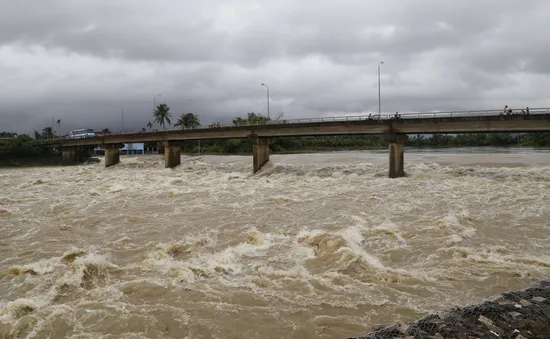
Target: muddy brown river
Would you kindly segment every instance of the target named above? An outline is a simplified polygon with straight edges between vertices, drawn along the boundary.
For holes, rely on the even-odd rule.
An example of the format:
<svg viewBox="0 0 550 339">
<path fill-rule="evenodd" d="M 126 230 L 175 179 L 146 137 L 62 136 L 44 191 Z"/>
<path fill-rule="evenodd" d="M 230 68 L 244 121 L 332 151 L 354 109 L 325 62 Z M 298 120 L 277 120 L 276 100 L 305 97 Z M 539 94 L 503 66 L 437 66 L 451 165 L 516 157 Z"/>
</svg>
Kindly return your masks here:
<svg viewBox="0 0 550 339">
<path fill-rule="evenodd" d="M 550 275 L 550 153 L 405 153 L 407 178 L 387 179 L 387 153 L 353 152 L 347 153 L 271 156 L 271 161 L 258 175 L 252 175 L 252 157 L 224 156 L 182 157 L 182 166 L 166 170 L 160 156 L 122 157 L 119 165 L 105 169 L 102 163 L 69 167 L 0 169 L 0 338 L 342 338 L 364 334 L 376 326 L 399 321 L 411 321 L 429 313 L 477 302 L 503 291 L 520 288 Z"/>
</svg>

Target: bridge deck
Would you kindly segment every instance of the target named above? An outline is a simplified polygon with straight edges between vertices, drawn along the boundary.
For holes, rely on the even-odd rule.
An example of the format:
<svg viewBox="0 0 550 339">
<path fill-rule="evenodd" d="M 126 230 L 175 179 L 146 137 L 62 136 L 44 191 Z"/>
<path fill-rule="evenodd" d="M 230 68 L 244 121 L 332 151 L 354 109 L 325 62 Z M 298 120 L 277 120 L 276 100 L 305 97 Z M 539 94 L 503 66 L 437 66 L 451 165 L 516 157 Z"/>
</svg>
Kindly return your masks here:
<svg viewBox="0 0 550 339">
<path fill-rule="evenodd" d="M 117 134 L 100 137 L 83 139 L 61 139 L 45 142 L 45 146 L 86 146 L 117 143 L 200 140 L 246 138 L 251 136 L 268 137 L 355 135 L 382 134 L 396 133 L 401 134 L 458 133 L 508 133 L 531 132 L 550 132 L 550 115 L 545 108 L 536 114 L 524 115 L 485 115 L 449 116 L 435 115 L 429 118 L 420 118 L 416 116 L 406 116 L 402 119 L 368 120 L 365 116 L 358 119 L 323 121 L 317 121 L 313 119 L 303 122 L 288 122 L 271 121 L 267 124 L 215 127 L 179 130 L 170 130 L 154 132 Z"/>
</svg>

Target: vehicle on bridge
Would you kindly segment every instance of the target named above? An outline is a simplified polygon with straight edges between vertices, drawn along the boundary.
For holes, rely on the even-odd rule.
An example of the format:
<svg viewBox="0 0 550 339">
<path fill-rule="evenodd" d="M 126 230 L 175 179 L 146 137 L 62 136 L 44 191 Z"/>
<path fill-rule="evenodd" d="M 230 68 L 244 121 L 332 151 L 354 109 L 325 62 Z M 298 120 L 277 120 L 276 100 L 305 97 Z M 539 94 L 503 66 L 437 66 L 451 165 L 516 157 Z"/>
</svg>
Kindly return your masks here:
<svg viewBox="0 0 550 339">
<path fill-rule="evenodd" d="M 70 132 L 69 137 L 71 139 L 75 139 L 92 138 L 96 136 L 94 129 L 78 129 Z"/>
<path fill-rule="evenodd" d="M 95 132 L 95 136 L 97 137 L 101 137 L 110 135 L 114 134 L 110 131 L 102 131 L 98 132 Z"/>
</svg>

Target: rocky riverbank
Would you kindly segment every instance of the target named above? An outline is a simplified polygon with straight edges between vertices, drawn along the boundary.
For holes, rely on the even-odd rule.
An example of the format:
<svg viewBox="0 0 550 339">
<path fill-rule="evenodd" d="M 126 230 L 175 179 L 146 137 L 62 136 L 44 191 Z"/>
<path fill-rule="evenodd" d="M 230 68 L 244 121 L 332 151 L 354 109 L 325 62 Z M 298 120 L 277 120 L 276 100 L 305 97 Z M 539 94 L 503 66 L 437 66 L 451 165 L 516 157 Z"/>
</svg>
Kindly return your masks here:
<svg viewBox="0 0 550 339">
<path fill-rule="evenodd" d="M 550 338 L 550 280 L 546 280 L 537 283 L 526 289 L 521 291 L 504 293 L 495 298 L 476 305 L 453 309 L 442 315 L 432 314 L 409 324 L 401 324 L 377 329 L 371 333 L 357 338 L 347 338 L 351 339 L 384 339 L 405 338 L 409 339 L 432 338 L 490 338 L 539 339 Z"/>
</svg>

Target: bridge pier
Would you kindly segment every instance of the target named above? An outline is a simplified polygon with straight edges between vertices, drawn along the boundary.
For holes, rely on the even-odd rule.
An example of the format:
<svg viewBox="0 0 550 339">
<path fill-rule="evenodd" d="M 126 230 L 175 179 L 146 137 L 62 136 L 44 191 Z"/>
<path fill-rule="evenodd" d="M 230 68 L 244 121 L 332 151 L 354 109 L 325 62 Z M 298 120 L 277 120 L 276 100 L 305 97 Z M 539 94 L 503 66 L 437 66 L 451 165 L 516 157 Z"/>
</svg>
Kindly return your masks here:
<svg viewBox="0 0 550 339">
<path fill-rule="evenodd" d="M 253 173 L 258 172 L 269 160 L 269 150 L 270 138 L 263 138 L 257 137 L 252 139 L 253 147 Z"/>
<path fill-rule="evenodd" d="M 77 164 L 77 152 L 76 147 L 63 147 L 61 150 L 62 155 L 61 162 L 62 165 L 72 165 Z"/>
<path fill-rule="evenodd" d="M 123 147 L 121 144 L 106 144 L 104 145 L 105 155 L 104 159 L 105 163 L 105 168 L 110 167 L 115 165 L 119 163 L 120 161 L 120 148 Z"/>
<path fill-rule="evenodd" d="M 391 134 L 386 136 L 386 137 L 389 142 L 389 178 L 397 178 L 405 176 L 404 171 L 404 144 L 407 139 L 407 134 Z"/>
<path fill-rule="evenodd" d="M 181 145 L 177 143 L 166 141 L 168 142 L 164 142 L 164 150 L 165 164 L 165 168 L 173 168 L 181 164 Z"/>
</svg>

